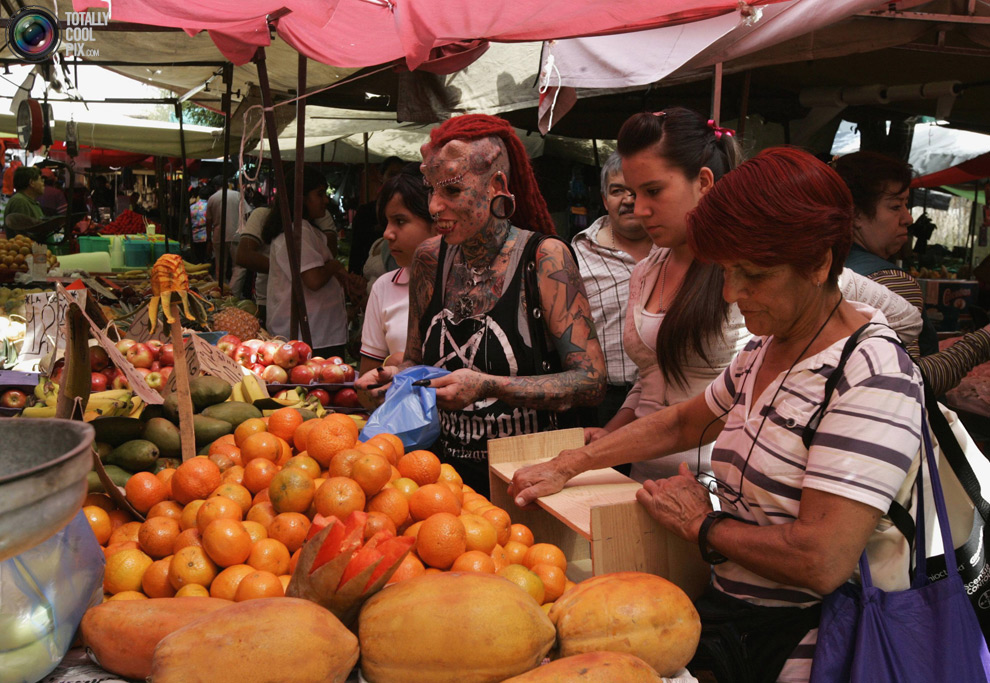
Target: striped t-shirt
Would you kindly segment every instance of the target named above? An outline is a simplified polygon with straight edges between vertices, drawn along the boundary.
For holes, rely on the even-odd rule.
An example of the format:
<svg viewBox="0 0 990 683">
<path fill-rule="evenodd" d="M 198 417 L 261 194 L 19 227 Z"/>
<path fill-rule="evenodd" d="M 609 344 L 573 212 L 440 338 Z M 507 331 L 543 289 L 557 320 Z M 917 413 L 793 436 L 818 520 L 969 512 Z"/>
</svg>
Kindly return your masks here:
<svg viewBox="0 0 990 683">
<path fill-rule="evenodd" d="M 785 373 L 769 384 L 760 397 L 751 397 L 752 386 L 771 337 L 754 337 L 706 392 L 707 405 L 716 414 L 726 413 L 724 428 L 716 440 L 710 461 L 716 478 L 742 493 L 744 503 L 725 508 L 738 518 L 763 526 L 792 523 L 798 516 L 803 488 L 811 488 L 865 503 L 884 512 L 903 485 L 911 463 L 918 458 L 923 394 L 921 375 L 905 351 L 879 336 L 895 337 L 892 331 L 883 326 L 871 326 L 861 337 L 823 416 L 809 450 L 802 443 L 803 430 L 823 399 L 825 382 L 839 361 L 845 338 L 794 366 L 772 407 L 767 407 Z M 823 598 L 808 588 L 785 585 L 760 576 L 732 561 L 714 566 L 713 586 L 732 596 L 765 606 L 810 606 Z M 779 680 L 807 680 L 818 629 L 807 636 L 792 655 Z M 883 322 L 870 308 L 853 303 L 875 321 Z M 768 415 L 754 444 L 765 411 Z M 739 480 L 747 458 L 744 483 Z"/>
</svg>

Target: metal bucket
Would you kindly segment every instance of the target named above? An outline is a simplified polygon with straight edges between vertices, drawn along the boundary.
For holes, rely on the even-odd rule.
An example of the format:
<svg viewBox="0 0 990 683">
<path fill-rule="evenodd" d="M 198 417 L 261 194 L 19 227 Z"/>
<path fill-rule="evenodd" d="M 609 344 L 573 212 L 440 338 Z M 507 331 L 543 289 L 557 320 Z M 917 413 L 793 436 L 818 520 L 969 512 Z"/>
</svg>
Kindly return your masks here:
<svg viewBox="0 0 990 683">
<path fill-rule="evenodd" d="M 87 474 L 92 468 L 93 427 L 82 422 L 54 419 L 9 418 L 0 420 L 0 562 L 47 539 L 69 522 L 79 509 L 87 494 Z"/>
</svg>

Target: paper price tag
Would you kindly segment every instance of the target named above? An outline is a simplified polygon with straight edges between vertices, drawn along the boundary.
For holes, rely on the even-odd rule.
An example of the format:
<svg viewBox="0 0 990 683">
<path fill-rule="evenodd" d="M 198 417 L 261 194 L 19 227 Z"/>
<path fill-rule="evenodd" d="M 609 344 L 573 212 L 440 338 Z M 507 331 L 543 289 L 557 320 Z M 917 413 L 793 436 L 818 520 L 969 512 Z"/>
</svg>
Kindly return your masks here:
<svg viewBox="0 0 990 683">
<path fill-rule="evenodd" d="M 87 315 L 83 306 L 81 306 L 83 315 L 90 326 L 91 333 L 101 346 L 108 354 L 112 362 L 125 376 L 133 392 L 148 404 L 161 404 L 165 401 L 158 392 L 149 387 L 144 378 L 124 356 L 116 347 L 115 343 Z M 57 284 L 57 291 L 61 296 L 68 297 L 68 293 L 61 284 Z"/>
<path fill-rule="evenodd" d="M 201 366 L 193 345 L 192 337 L 183 338 L 183 342 L 187 372 L 190 379 L 198 376 L 200 371 Z M 177 373 L 173 370 L 170 374 L 166 386 L 165 396 L 169 395 L 177 390 Z"/>
<path fill-rule="evenodd" d="M 26 360 L 39 360 L 58 348 L 65 348 L 64 323 L 68 300 L 57 293 L 47 293 L 43 292 L 25 295 L 25 309 L 26 327 L 24 340 L 18 357 L 19 361 Z M 70 295 L 85 310 L 87 291 L 82 289 L 69 292 L 60 287 L 61 291 L 66 293 L 66 297 Z"/>
<path fill-rule="evenodd" d="M 135 312 L 132 318 L 132 322 L 125 336 L 138 342 L 144 343 L 154 338 L 167 344 L 170 340 L 168 332 L 168 324 L 161 320 L 157 326 L 155 332 L 151 332 L 148 314 L 148 303 L 145 303 Z"/>
<path fill-rule="evenodd" d="M 201 369 L 208 374 L 223 379 L 233 386 L 244 378 L 243 368 L 227 355 L 208 343 L 197 335 L 193 334 L 191 338 Z"/>
</svg>

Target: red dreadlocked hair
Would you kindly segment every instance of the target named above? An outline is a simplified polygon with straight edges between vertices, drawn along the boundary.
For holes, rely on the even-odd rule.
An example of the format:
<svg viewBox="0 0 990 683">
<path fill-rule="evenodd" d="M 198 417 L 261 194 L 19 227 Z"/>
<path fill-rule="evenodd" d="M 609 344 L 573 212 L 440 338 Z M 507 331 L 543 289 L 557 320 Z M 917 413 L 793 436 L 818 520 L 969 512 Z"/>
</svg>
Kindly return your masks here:
<svg viewBox="0 0 990 683">
<path fill-rule="evenodd" d="M 539 191 L 530 161 L 524 147 L 508 121 L 493 116 L 481 114 L 469 114 L 451 118 L 431 131 L 431 146 L 437 150 L 452 140 L 470 141 L 488 137 L 499 137 L 507 149 L 510 170 L 509 175 L 509 191 L 515 196 L 516 210 L 513 216 L 522 227 L 547 235 L 556 235 L 556 229 L 544 199 Z"/>
</svg>

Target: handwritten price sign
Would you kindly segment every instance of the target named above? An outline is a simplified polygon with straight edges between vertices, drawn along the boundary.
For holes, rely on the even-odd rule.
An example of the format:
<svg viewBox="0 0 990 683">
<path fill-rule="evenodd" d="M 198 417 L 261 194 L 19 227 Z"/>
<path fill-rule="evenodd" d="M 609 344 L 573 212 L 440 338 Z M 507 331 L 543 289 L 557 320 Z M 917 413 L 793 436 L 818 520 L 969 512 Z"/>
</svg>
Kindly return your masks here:
<svg viewBox="0 0 990 683">
<path fill-rule="evenodd" d="M 57 348 L 65 348 L 64 323 L 68 300 L 57 293 L 47 293 L 43 292 L 25 295 L 25 307 L 26 329 L 21 351 L 18 356 L 19 360 L 40 360 Z M 81 308 L 85 310 L 87 291 L 82 289 L 70 291 L 62 290 L 67 298 L 70 294 Z"/>
<path fill-rule="evenodd" d="M 184 339 L 186 363 L 190 377 L 195 377 L 202 372 L 220 378 L 233 385 L 241 381 L 244 374 L 243 368 L 228 356 L 194 333 Z M 174 392 L 176 388 L 176 375 L 173 371 L 168 378 L 168 393 Z"/>
</svg>

